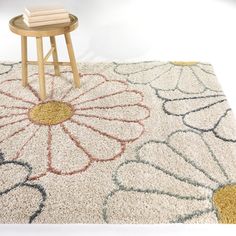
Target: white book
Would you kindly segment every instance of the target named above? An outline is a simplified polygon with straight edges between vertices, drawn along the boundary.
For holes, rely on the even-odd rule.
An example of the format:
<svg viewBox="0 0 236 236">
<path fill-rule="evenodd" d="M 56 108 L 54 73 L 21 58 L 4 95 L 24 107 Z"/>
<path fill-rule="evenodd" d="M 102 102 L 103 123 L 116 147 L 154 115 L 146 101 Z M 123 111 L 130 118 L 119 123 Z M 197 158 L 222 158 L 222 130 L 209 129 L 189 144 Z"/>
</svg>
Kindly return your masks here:
<svg viewBox="0 0 236 236">
<path fill-rule="evenodd" d="M 28 22 L 31 23 L 43 21 L 54 20 L 58 20 L 62 19 L 69 18 L 69 13 L 59 13 L 55 14 L 45 15 L 38 16 L 34 16 L 30 17 L 25 14 L 23 14 L 23 18 Z"/>
<path fill-rule="evenodd" d="M 23 20 L 25 24 L 29 27 L 36 27 L 50 25 L 54 25 L 58 24 L 69 23 L 70 21 L 69 17 L 64 19 L 57 20 L 43 21 L 31 23 L 27 22 L 25 19 Z"/>
<path fill-rule="evenodd" d="M 25 12 L 27 15 L 28 16 L 37 16 L 53 14 L 62 13 L 66 13 L 67 11 L 61 6 L 37 6 L 39 7 L 34 6 L 32 7 L 25 7 Z"/>
</svg>

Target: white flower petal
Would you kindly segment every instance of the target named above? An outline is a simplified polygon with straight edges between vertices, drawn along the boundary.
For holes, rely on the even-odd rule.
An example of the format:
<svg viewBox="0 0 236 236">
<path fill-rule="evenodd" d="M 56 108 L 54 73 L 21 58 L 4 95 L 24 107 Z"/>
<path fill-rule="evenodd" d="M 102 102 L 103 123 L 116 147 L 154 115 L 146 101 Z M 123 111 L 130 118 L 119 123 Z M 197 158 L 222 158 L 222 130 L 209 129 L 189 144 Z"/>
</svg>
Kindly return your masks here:
<svg viewBox="0 0 236 236">
<path fill-rule="evenodd" d="M 24 130 L 25 129 L 30 125 L 30 123 L 27 118 L 25 121 L 25 119 L 21 117 L 17 119 L 12 120 L 14 121 L 9 120 L 0 126 L 1 130 L 1 135 L 0 140 L 1 146 L 3 142 L 9 138 L 13 137 Z"/>
<path fill-rule="evenodd" d="M 185 115 L 183 120 L 187 126 L 200 130 L 207 131 L 214 129 L 217 123 L 223 114 L 222 115 L 222 110 L 223 112 L 223 113 L 228 109 L 228 105 L 227 101 L 224 101 L 220 102 L 219 100 L 219 102 L 203 109 L 200 109 L 196 111 L 194 111 L 186 115 Z"/>
<path fill-rule="evenodd" d="M 235 160 L 236 154 L 236 143 L 223 141 L 224 140 L 217 138 L 212 132 L 208 132 L 203 134 L 204 140 L 208 143 L 212 150 L 212 151 L 215 155 L 219 161 L 221 166 L 222 166 L 229 178 L 229 179 L 232 183 L 236 183 L 236 164 Z"/>
<path fill-rule="evenodd" d="M 59 125 L 51 127 L 51 143 L 49 149 L 50 147 L 51 157 L 50 164 L 49 168 L 51 168 L 51 171 L 58 174 L 70 174 L 74 172 L 79 172 L 86 169 L 85 168 L 90 164 L 90 161 L 88 155 L 78 146 L 80 145 L 76 145 L 76 141 L 79 143 L 81 141 L 79 140 L 72 140 Z"/>
<path fill-rule="evenodd" d="M 164 90 L 173 90 L 176 88 L 179 78 L 181 74 L 181 67 L 177 67 L 173 66 L 172 68 L 165 73 L 162 74 L 158 77 L 152 82 L 151 81 L 151 86 L 157 89 Z"/>
<path fill-rule="evenodd" d="M 88 102 L 76 105 L 75 104 L 75 108 L 79 109 L 84 108 L 94 108 L 92 107 L 98 108 L 96 107 L 107 108 L 117 106 L 138 104 L 138 103 L 142 101 L 143 97 L 142 97 L 141 93 L 140 93 L 136 91 L 121 91 L 123 92 L 113 95 L 112 95 Z"/>
<path fill-rule="evenodd" d="M 98 74 L 85 74 L 81 76 L 81 87 L 75 90 L 73 86 L 71 86 L 71 89 L 65 98 L 65 101 L 68 101 L 75 100 L 83 94 L 85 94 L 82 96 L 86 96 L 89 93 L 93 93 L 93 90 L 99 86 L 99 85 L 104 83 L 106 80 L 104 77 Z"/>
<path fill-rule="evenodd" d="M 95 101 L 98 99 L 118 93 L 127 89 L 127 85 L 123 82 L 117 81 L 108 81 L 98 86 L 89 92 L 86 93 L 81 95 L 78 99 L 75 100 L 71 103 L 76 105 L 83 103 L 87 103 L 91 101 Z"/>
<path fill-rule="evenodd" d="M 211 190 L 190 184 L 182 180 L 177 179 L 174 175 L 166 173 L 156 166 L 149 163 L 145 161 L 128 161 L 122 164 L 121 164 L 117 171 L 116 177 L 117 181 L 121 187 L 127 190 L 134 190 L 146 192 L 151 192 L 164 193 L 182 198 L 195 198 L 200 199 L 205 198 L 210 196 L 212 192 Z"/>
<path fill-rule="evenodd" d="M 4 118 L 2 117 L 11 116 L 17 116 L 19 114 L 24 114 L 22 113 L 26 114 L 28 111 L 29 110 L 25 107 L 20 107 L 8 106 L 0 105 L 1 112 L 0 119 Z M 1 123 L 1 119 L 0 121 Z"/>
<path fill-rule="evenodd" d="M 231 110 L 228 110 L 222 117 L 219 121 L 219 122 L 214 130 L 215 135 L 219 138 L 220 138 L 225 141 L 227 141 L 236 142 L 236 125 L 235 118 Z"/>
<path fill-rule="evenodd" d="M 28 163 L 32 166 L 32 173 L 31 177 L 40 176 L 45 174 L 47 170 L 48 160 L 48 127 L 46 126 L 42 126 L 38 129 L 35 129 L 35 134 L 32 130 L 31 134 L 33 134 L 30 139 L 25 146 L 21 151 L 19 155 L 19 159 L 17 160 L 21 160 Z"/>
<path fill-rule="evenodd" d="M 151 141 L 144 145 L 140 148 L 138 153 L 141 160 L 145 160 L 161 168 L 174 176 L 177 176 L 185 181 L 189 181 L 197 186 L 204 186 L 212 188 L 217 187 L 216 183 L 212 181 L 200 171 L 193 166 L 182 157 L 175 152 L 165 143 Z"/>
<path fill-rule="evenodd" d="M 212 65 L 211 64 L 203 63 L 198 63 L 196 66 L 209 73 L 210 73 L 214 74 L 214 70 Z M 192 68 L 195 68 L 195 66 L 192 66 Z"/>
<path fill-rule="evenodd" d="M 184 222 L 184 223 L 191 224 L 217 224 L 218 222 L 218 220 L 215 212 L 213 210 L 209 212 L 208 211 L 204 212 L 204 210 L 201 215 L 196 214 L 196 216 L 193 216 L 189 219 L 185 221 Z"/>
<path fill-rule="evenodd" d="M 64 124 L 68 131 L 73 135 L 74 139 L 78 141 L 82 148 L 87 152 L 91 159 L 99 161 L 100 160 L 112 160 L 123 153 L 124 149 L 124 148 L 123 144 L 119 141 L 106 134 L 104 134 L 93 128 L 95 127 L 82 125 L 69 121 L 68 121 L 64 123 Z"/>
<path fill-rule="evenodd" d="M 89 117 L 78 116 L 74 116 L 73 119 L 83 124 L 94 127 L 95 129 L 114 137 L 119 140 L 124 141 L 132 141 L 140 137 L 144 130 L 144 128 L 140 123 L 134 122 L 127 122 L 116 120 L 106 120 L 101 118 Z"/>
<path fill-rule="evenodd" d="M 208 96 L 204 97 L 194 97 L 179 99 L 167 101 L 164 103 L 164 107 L 167 112 L 172 114 L 179 115 L 183 115 L 189 112 L 193 111 L 198 110 L 207 106 L 210 106 L 225 99 L 225 97 L 223 96 Z"/>
<path fill-rule="evenodd" d="M 142 105 L 132 105 L 130 106 L 119 106 L 112 108 L 107 109 L 93 108 L 85 110 L 76 110 L 76 114 L 78 115 L 90 117 L 97 117 L 103 119 L 107 119 L 125 121 L 138 121 L 146 119 L 149 115 L 149 109 Z"/>
<path fill-rule="evenodd" d="M 180 77 L 178 84 L 178 88 L 182 91 L 186 93 L 200 93 L 204 91 L 205 90 L 205 86 L 202 83 L 196 76 L 193 72 L 190 67 L 183 67 L 183 70 Z"/>
<path fill-rule="evenodd" d="M 192 68 L 194 72 L 201 81 L 208 89 L 216 91 L 221 91 L 221 88 L 216 77 L 212 72 L 208 72 L 208 71 L 195 66 L 192 67 Z"/>
<path fill-rule="evenodd" d="M 225 183 L 223 182 L 227 181 L 226 177 L 222 171 L 222 170 L 217 158 L 201 137 L 200 135 L 192 131 L 186 131 L 184 132 L 180 131 L 171 135 L 168 141 L 169 145 L 173 148 L 182 156 L 186 158 L 200 170 L 204 172 L 208 177 L 215 181 L 221 183 Z"/>
<path fill-rule="evenodd" d="M 22 88 L 21 81 L 18 79 L 10 79 L 12 80 L 7 80 L 0 83 L 0 94 L 5 94 L 5 96 L 21 101 L 22 101 L 29 104 L 33 104 L 39 101 L 37 96 L 31 91 L 30 86 L 24 88 L 23 86 Z"/>
<path fill-rule="evenodd" d="M 31 140 L 31 136 L 37 131 L 38 127 L 33 124 L 30 124 L 30 125 L 26 127 L 22 126 L 19 126 L 19 132 L 17 132 L 11 137 L 6 138 L 1 144 L 1 147 L 4 151 L 5 156 L 9 159 L 13 159 L 18 158 L 24 147 L 27 143 L 30 138 Z M 20 122 L 19 125 L 21 124 Z"/>
<path fill-rule="evenodd" d="M 15 163 L 8 162 L 6 163 L 0 163 L 0 193 L 3 193 L 22 183 L 26 180 L 27 176 L 29 173 L 29 168 L 26 167 L 22 165 Z"/>
<path fill-rule="evenodd" d="M 158 97 L 162 98 L 160 99 L 169 100 L 177 99 L 192 98 L 193 96 L 193 94 L 187 94 L 180 91 L 176 89 L 177 90 L 171 91 L 158 90 L 157 93 Z M 199 93 L 200 94 L 194 94 L 194 97 L 211 96 L 214 95 L 224 95 L 218 92 L 214 92 L 210 91 L 207 90 L 207 91 Z"/>
<path fill-rule="evenodd" d="M 25 102 L 21 100 L 8 95 L 4 93 L 3 92 L 2 94 L 0 90 L 0 95 L 1 106 L 12 107 L 16 106 L 19 107 L 29 108 L 33 106 L 33 104 L 26 102 Z M 1 90 L 1 86 L 0 89 Z"/>
<path fill-rule="evenodd" d="M 0 204 L 1 208 L 0 215 L 1 223 L 13 224 L 14 223 L 29 223 L 30 217 L 39 209 L 39 205 L 42 200 L 42 196 L 41 194 L 37 189 L 28 187 L 29 186 L 20 186 L 1 196 L 0 199 Z"/>
<path fill-rule="evenodd" d="M 106 207 L 106 219 L 108 223 L 124 223 L 149 224 L 164 223 L 168 223 L 176 219 L 179 215 L 184 214 L 189 214 L 195 211 L 203 211 L 212 206 L 209 200 L 200 201 L 198 200 L 189 200 L 172 197 L 162 194 L 151 194 L 132 191 L 127 192 L 123 191 L 118 191 L 109 198 L 108 199 Z"/>
<path fill-rule="evenodd" d="M 158 62 L 143 62 L 141 63 L 129 63 L 117 64 L 116 69 L 115 67 L 115 72 L 119 74 L 126 75 L 141 73 L 145 71 L 148 71 L 160 66 L 165 65 L 168 63 Z"/>
<path fill-rule="evenodd" d="M 119 65 L 116 69 L 115 67 L 115 72 L 120 73 L 125 75 L 128 76 L 128 80 L 132 83 L 145 84 L 150 82 L 154 80 L 158 77 L 169 71 L 173 66 L 168 63 L 157 63 L 147 66 L 146 63 L 141 63 L 143 64 L 135 64 L 125 65 L 126 69 L 127 67 L 129 69 L 126 71 L 122 70 L 121 72 L 122 65 Z"/>
</svg>

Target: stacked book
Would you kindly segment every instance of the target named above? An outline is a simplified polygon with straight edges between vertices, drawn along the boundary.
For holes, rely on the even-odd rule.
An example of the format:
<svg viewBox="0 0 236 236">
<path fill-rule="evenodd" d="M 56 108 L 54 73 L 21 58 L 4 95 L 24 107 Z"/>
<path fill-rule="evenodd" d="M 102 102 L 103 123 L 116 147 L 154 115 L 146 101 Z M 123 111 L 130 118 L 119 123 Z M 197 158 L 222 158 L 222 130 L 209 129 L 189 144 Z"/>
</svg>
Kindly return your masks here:
<svg viewBox="0 0 236 236">
<path fill-rule="evenodd" d="M 48 7 L 26 7 L 24 11 L 23 18 L 23 19 L 25 23 L 28 27 L 35 27 L 49 25 L 59 24 L 71 22 L 70 21 L 69 13 L 62 7 L 58 7 L 52 6 L 51 7 L 47 6 Z"/>
</svg>

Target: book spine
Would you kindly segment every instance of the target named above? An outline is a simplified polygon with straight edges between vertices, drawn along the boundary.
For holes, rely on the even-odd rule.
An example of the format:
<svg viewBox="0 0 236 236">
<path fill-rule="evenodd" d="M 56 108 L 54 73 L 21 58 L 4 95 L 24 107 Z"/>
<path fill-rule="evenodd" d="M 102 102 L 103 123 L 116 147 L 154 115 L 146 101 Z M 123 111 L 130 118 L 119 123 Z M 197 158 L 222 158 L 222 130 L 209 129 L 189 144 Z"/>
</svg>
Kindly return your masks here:
<svg viewBox="0 0 236 236">
<path fill-rule="evenodd" d="M 54 20 L 58 20 L 62 19 L 69 18 L 69 14 L 68 13 L 65 13 L 61 14 L 56 14 L 48 15 L 40 16 L 36 16 L 30 17 L 25 14 L 23 14 L 23 18 L 30 23 L 38 22 L 43 21 Z"/>
<path fill-rule="evenodd" d="M 27 22 L 25 19 L 23 20 L 25 24 L 29 27 L 36 27 L 40 26 L 53 25 L 58 24 L 69 23 L 70 21 L 70 19 L 66 18 L 67 19 L 57 20 L 46 21 L 31 23 Z"/>
<path fill-rule="evenodd" d="M 30 12 L 26 7 L 24 10 L 26 15 L 29 17 L 39 16 L 48 15 L 54 14 L 65 13 L 69 13 L 64 9 L 48 10 L 44 10 L 40 11 Z"/>
</svg>

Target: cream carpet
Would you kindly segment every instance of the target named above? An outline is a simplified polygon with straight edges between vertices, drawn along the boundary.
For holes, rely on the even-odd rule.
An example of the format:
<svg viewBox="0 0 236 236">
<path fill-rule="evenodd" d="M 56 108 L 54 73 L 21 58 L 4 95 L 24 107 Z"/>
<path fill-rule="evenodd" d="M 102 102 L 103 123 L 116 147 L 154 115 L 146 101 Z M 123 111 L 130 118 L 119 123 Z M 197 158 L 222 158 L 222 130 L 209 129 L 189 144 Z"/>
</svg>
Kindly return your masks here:
<svg viewBox="0 0 236 236">
<path fill-rule="evenodd" d="M 73 89 L 71 68 L 63 67 L 61 77 L 54 77 L 53 68 L 48 67 L 46 71 L 47 91 L 47 101 L 41 102 L 39 98 L 37 67 L 29 66 L 29 86 L 24 89 L 21 85 L 21 63 L 0 63 L 0 146 L 1 150 L 0 161 L 0 223 L 145 223 L 236 223 L 236 125 L 231 111 L 210 64 L 195 62 L 139 62 L 141 63 L 121 64 L 115 63 L 79 64 L 81 75 L 81 88 Z"/>
</svg>

